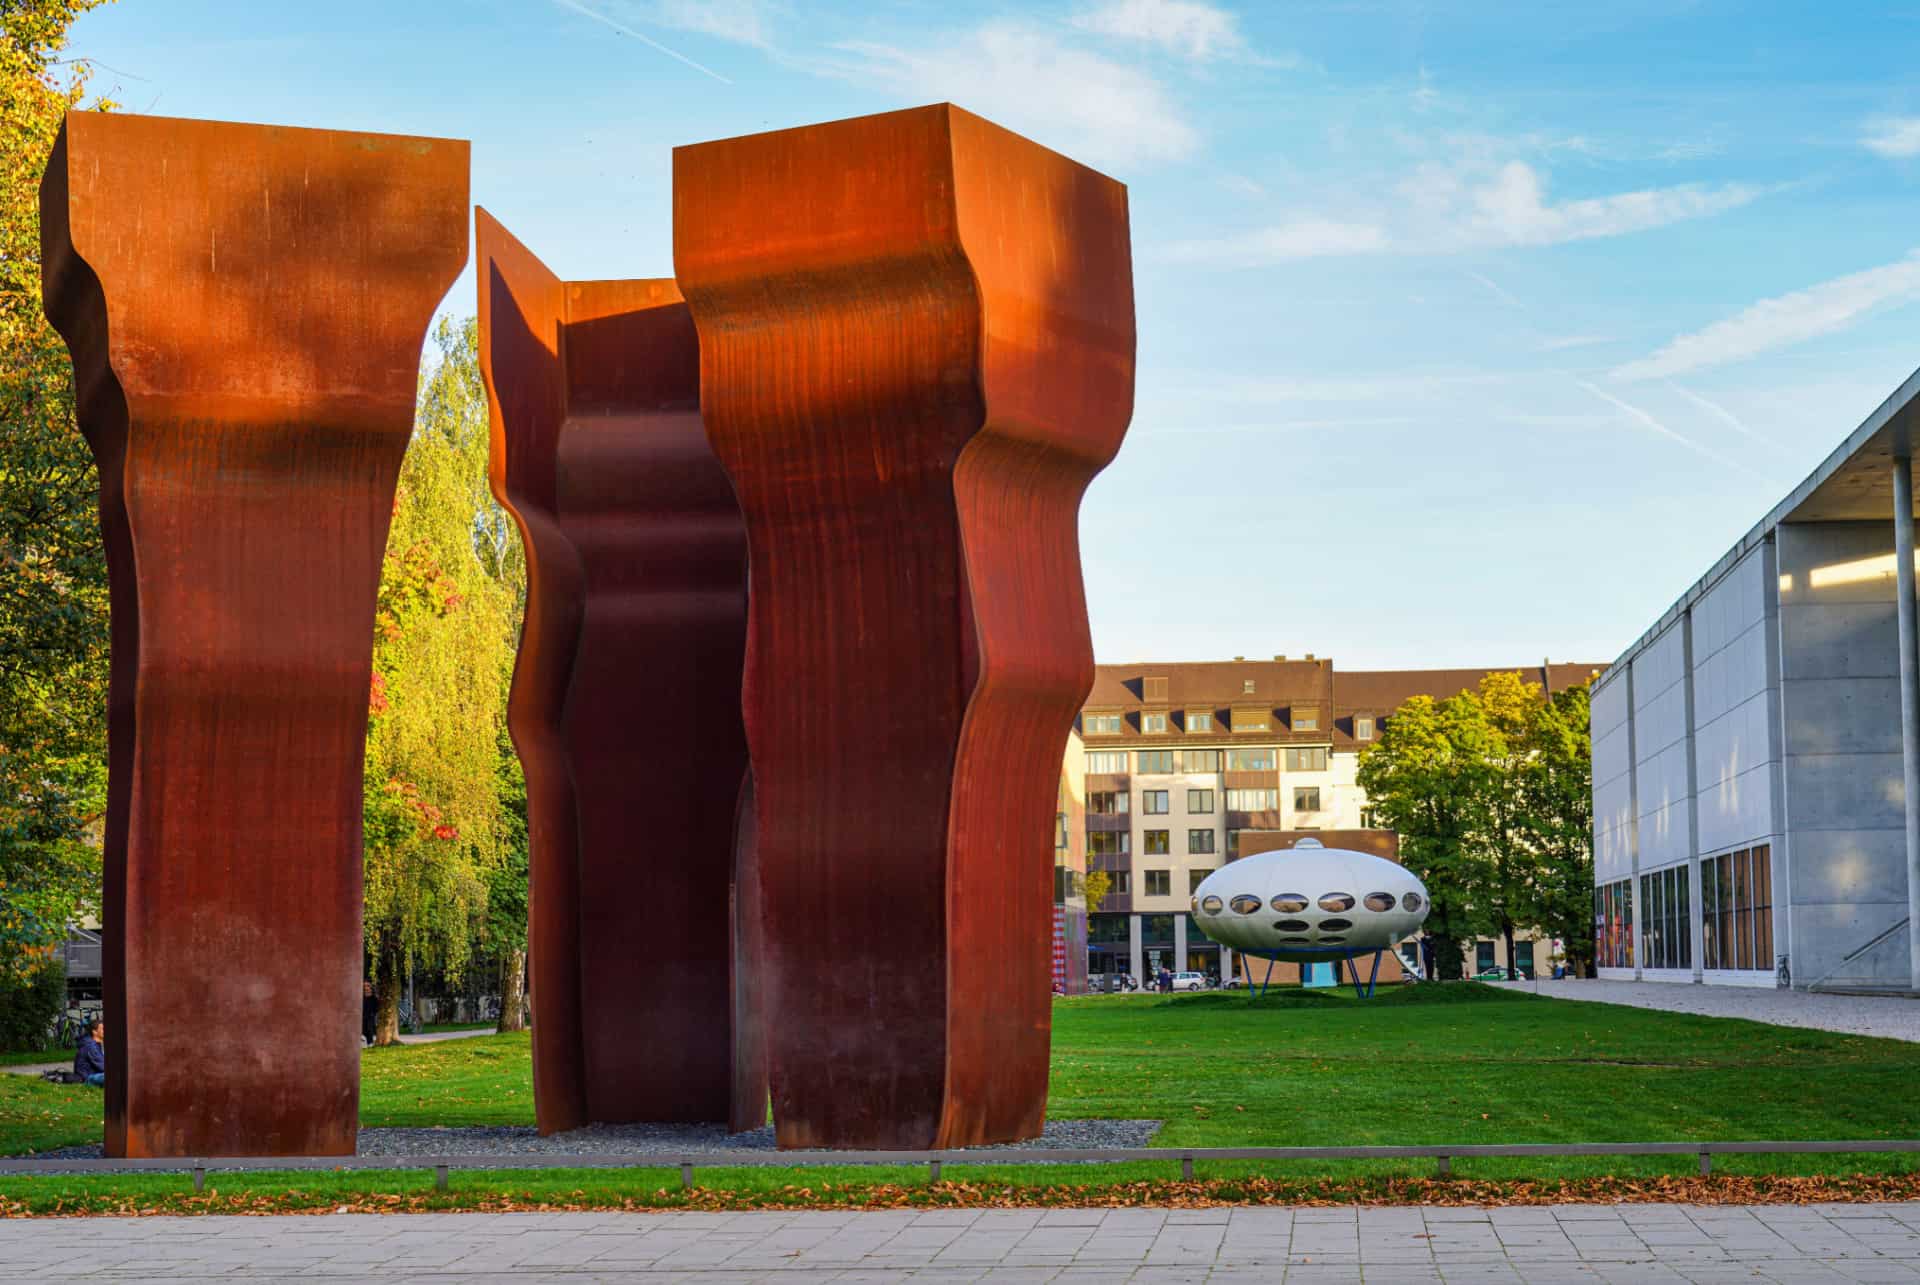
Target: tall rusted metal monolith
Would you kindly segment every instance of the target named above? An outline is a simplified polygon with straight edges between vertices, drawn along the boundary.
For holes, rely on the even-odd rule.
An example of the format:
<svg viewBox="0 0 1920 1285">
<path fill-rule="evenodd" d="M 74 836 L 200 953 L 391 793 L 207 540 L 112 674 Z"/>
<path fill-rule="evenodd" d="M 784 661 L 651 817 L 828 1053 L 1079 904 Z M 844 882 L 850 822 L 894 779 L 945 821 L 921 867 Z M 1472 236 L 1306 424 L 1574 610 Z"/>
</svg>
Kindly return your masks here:
<svg viewBox="0 0 1920 1285">
<path fill-rule="evenodd" d="M 74 111 L 59 135 L 41 186 L 44 307 L 73 354 L 79 419 L 99 466 L 112 615 L 108 814 L 105 838 L 106 1149 L 110 1156 L 352 1154 L 357 1130 L 362 933 L 361 791 L 375 599 L 399 467 L 411 432 L 420 348 L 431 313 L 466 259 L 467 142 Z"/>
<path fill-rule="evenodd" d="M 1035 1135 L 1043 1124 L 1050 1017 L 1051 829 L 1061 753 L 1093 672 L 1075 523 L 1083 489 L 1118 449 L 1131 413 L 1135 339 L 1126 194 L 1122 185 L 963 111 L 943 105 L 676 149 L 674 173 L 675 274 L 699 331 L 702 417 L 745 513 L 751 573 L 749 662 L 744 700 L 756 791 L 768 1040 L 775 1121 L 782 1146 L 937 1148 Z"/>
<path fill-rule="evenodd" d="M 549 1133 L 593 1123 L 730 1120 L 737 1130 L 763 1125 L 767 1099 L 751 965 L 754 894 L 750 802 L 742 799 L 748 758 L 739 702 L 747 619 L 746 537 L 738 505 L 700 424 L 698 346 L 692 321 L 672 279 L 562 282 L 484 210 L 476 211 L 481 367 L 491 396 L 493 490 L 520 526 L 529 565 L 529 596 L 508 717 L 528 782 L 534 1077 L 538 1127 Z"/>
</svg>

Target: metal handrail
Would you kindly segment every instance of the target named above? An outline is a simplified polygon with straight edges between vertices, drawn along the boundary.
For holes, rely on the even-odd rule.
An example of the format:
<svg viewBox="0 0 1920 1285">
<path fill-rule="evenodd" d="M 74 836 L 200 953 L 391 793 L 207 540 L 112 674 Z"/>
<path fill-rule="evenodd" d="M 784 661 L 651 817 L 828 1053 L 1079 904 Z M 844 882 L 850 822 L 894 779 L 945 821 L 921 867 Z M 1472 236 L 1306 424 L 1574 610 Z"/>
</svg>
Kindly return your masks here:
<svg viewBox="0 0 1920 1285">
<path fill-rule="evenodd" d="M 1902 918 L 1854 950 L 1843 956 L 1828 972 L 1809 984 L 1806 989 L 1810 992 L 1816 991 L 1820 986 L 1829 980 L 1847 964 L 1876 947 L 1896 933 L 1906 928 L 1910 921 L 1910 916 Z"/>
<path fill-rule="evenodd" d="M 0 1158 L 0 1175 L 103 1174 L 191 1171 L 197 1192 L 210 1172 L 434 1170 L 436 1188 L 446 1190 L 449 1171 L 456 1169 L 679 1169 L 682 1186 L 692 1186 L 695 1168 L 779 1167 L 784 1168 L 854 1165 L 927 1165 L 931 1181 L 939 1181 L 943 1165 L 978 1166 L 1178 1161 L 1185 1181 L 1193 1179 L 1195 1160 L 1229 1160 L 1434 1159 L 1438 1177 L 1449 1177 L 1453 1158 L 1495 1158 L 1696 1155 L 1701 1175 L 1710 1174 L 1713 1155 L 1899 1153 L 1920 1153 L 1920 1139 L 1715 1141 L 1511 1144 L 1457 1144 L 1219 1148 L 1033 1148 L 944 1151 L 752 1151 L 685 1154 L 566 1154 L 462 1156 L 266 1157 L 100 1159 Z"/>
</svg>

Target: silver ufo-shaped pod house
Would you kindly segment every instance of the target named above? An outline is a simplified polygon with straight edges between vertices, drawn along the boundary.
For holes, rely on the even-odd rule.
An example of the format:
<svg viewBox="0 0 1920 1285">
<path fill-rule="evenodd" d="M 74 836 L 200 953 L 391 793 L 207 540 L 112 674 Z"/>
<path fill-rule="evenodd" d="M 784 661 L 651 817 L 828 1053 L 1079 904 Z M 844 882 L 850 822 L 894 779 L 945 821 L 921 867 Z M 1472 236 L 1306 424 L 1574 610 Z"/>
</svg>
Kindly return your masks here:
<svg viewBox="0 0 1920 1285">
<path fill-rule="evenodd" d="M 1387 950 L 1419 929 L 1429 911 L 1426 888 L 1416 876 L 1393 861 L 1355 850 L 1326 847 L 1305 838 L 1289 849 L 1264 852 L 1230 862 L 1209 876 L 1193 893 L 1193 921 L 1214 941 L 1257 958 L 1303 963 L 1346 960 L 1359 987 L 1358 959 Z"/>
</svg>

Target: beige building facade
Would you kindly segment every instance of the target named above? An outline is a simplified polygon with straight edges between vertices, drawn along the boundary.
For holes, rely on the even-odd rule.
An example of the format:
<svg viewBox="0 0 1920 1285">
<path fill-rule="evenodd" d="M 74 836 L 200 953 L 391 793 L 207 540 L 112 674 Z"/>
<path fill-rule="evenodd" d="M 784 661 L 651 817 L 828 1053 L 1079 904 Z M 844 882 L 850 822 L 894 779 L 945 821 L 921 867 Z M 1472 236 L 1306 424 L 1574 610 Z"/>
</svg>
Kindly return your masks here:
<svg viewBox="0 0 1920 1285">
<path fill-rule="evenodd" d="M 1109 890 L 1096 911 L 1069 906 L 1057 890 L 1056 982 L 1063 940 L 1077 940 L 1075 915 L 1084 916 L 1088 976 L 1095 987 L 1115 973 L 1145 979 L 1161 970 L 1198 972 L 1220 980 L 1233 974 L 1233 959 L 1200 933 L 1188 914 L 1191 893 L 1204 878 L 1237 855 L 1243 833 L 1375 829 L 1357 774 L 1359 757 L 1400 703 L 1418 694 L 1443 699 L 1473 688 L 1494 669 L 1336 672 L 1332 659 L 1309 655 L 1258 660 L 1101 665 L 1069 745 L 1061 796 L 1073 798 L 1056 827 L 1056 866 L 1108 875 Z M 1550 691 L 1589 680 L 1600 667 L 1581 663 L 1507 667 Z M 1486 951 L 1476 946 L 1469 970 Z M 1084 813 L 1077 831 L 1069 813 Z"/>
</svg>

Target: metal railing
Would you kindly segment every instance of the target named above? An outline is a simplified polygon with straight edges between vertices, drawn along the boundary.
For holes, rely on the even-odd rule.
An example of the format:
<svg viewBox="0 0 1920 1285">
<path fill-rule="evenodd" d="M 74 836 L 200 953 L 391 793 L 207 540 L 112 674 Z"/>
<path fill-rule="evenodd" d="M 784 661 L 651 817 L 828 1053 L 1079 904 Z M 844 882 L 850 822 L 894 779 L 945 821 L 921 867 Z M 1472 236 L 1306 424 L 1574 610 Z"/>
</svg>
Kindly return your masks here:
<svg viewBox="0 0 1920 1285">
<path fill-rule="evenodd" d="M 1920 1153 L 1920 1140 L 1863 1140 L 1504 1144 L 1442 1144 L 1399 1146 L 1204 1148 L 1034 1148 L 945 1151 L 750 1151 L 685 1154 L 563 1154 L 463 1156 L 265 1157 L 108 1159 L 0 1158 L 0 1176 L 192 1172 L 196 1192 L 203 1189 L 207 1172 L 344 1171 L 433 1170 L 437 1190 L 446 1190 L 452 1169 L 678 1169 L 682 1186 L 692 1187 L 696 1168 L 796 1168 L 855 1165 L 927 1166 L 929 1182 L 940 1182 L 944 1165 L 984 1166 L 1139 1162 L 1178 1163 L 1182 1180 L 1193 1180 L 1195 1161 L 1264 1161 L 1433 1159 L 1437 1178 L 1450 1177 L 1455 1158 L 1568 1158 L 1622 1156 L 1697 1156 L 1699 1174 L 1710 1175 L 1715 1155 Z"/>
</svg>

